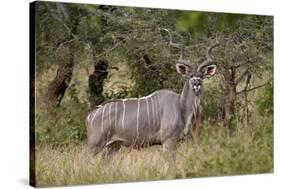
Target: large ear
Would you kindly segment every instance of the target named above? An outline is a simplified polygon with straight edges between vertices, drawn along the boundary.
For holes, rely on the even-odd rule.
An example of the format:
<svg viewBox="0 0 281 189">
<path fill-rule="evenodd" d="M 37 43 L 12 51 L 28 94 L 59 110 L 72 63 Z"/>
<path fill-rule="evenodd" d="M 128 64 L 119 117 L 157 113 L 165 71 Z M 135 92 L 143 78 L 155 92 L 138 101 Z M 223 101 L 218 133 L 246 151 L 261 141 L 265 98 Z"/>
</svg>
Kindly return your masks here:
<svg viewBox="0 0 281 189">
<path fill-rule="evenodd" d="M 203 68 L 203 74 L 205 78 L 209 78 L 213 76 L 215 74 L 216 70 L 216 65 L 208 65 L 210 66 L 205 66 L 207 67 Z"/>
<path fill-rule="evenodd" d="M 185 77 L 186 77 L 190 74 L 191 70 L 191 68 L 187 65 L 181 63 L 177 63 L 176 65 L 176 69 L 178 73 Z"/>
</svg>

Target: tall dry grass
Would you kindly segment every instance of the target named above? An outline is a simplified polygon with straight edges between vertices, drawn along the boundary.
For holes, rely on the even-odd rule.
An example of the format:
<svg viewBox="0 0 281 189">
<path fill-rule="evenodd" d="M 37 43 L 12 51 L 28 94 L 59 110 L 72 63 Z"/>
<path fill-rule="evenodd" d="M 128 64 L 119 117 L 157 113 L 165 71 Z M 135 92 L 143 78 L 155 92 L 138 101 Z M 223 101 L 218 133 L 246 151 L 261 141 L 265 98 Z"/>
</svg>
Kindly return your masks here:
<svg viewBox="0 0 281 189">
<path fill-rule="evenodd" d="M 268 173 L 273 172 L 273 129 L 272 118 L 262 118 L 254 121 L 248 129 L 240 125 L 236 133 L 230 136 L 222 126 L 208 126 L 202 127 L 197 145 L 191 139 L 184 142 L 178 143 L 175 153 L 175 160 L 165 158 L 162 152 L 161 146 L 154 146 L 138 150 L 133 150 L 126 148 L 122 148 L 111 161 L 107 162 L 102 160 L 100 155 L 92 158 L 87 148 L 86 144 L 71 144 L 65 147 L 53 147 L 49 145 L 40 145 L 36 147 L 36 176 L 37 186 L 79 185 L 84 184 L 112 183 L 121 182 L 141 181 L 167 179 L 231 175 L 245 174 Z"/>
</svg>

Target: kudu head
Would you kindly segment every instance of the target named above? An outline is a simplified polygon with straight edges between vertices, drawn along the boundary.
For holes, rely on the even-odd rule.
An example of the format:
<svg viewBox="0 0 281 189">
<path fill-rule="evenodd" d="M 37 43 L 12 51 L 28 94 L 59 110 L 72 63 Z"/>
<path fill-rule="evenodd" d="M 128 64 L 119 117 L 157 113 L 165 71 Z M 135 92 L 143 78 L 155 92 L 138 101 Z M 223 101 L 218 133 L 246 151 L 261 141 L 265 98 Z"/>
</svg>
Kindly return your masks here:
<svg viewBox="0 0 281 189">
<path fill-rule="evenodd" d="M 201 94 L 202 90 L 202 82 L 205 78 L 209 78 L 213 76 L 215 74 L 216 70 L 216 66 L 213 62 L 212 50 L 216 47 L 220 45 L 216 36 L 216 42 L 211 46 L 207 49 L 207 51 L 206 60 L 201 63 L 202 64 L 196 65 L 192 65 L 191 61 L 183 59 L 183 50 L 188 48 L 180 44 L 179 44 L 172 42 L 172 36 L 170 32 L 168 31 L 170 35 L 170 39 L 169 46 L 176 47 L 174 48 L 179 48 L 181 53 L 180 54 L 179 60 L 177 61 L 176 68 L 177 72 L 182 75 L 182 77 L 186 79 L 186 82 L 190 83 L 189 84 L 189 88 L 192 89 L 195 95 L 198 96 Z"/>
<path fill-rule="evenodd" d="M 176 65 L 176 69 L 178 73 L 182 75 L 189 83 L 189 87 L 192 88 L 195 95 L 198 96 L 201 94 L 202 88 L 202 82 L 205 78 L 209 78 L 213 76 L 215 74 L 216 70 L 216 66 L 213 62 L 213 57 L 212 59 L 211 53 L 212 49 L 216 47 L 218 44 L 217 42 L 216 44 L 208 48 L 207 56 L 207 59 L 200 64 L 198 65 L 193 66 L 189 60 L 183 60 L 181 55 Z"/>
</svg>

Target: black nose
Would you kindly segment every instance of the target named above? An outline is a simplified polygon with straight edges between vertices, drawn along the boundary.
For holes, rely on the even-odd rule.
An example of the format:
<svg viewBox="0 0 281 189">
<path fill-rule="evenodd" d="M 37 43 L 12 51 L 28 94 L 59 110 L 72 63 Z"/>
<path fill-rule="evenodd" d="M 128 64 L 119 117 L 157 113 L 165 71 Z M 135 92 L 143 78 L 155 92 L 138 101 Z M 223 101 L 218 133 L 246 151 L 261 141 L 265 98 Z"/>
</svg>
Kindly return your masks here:
<svg viewBox="0 0 281 189">
<path fill-rule="evenodd" d="M 195 81 L 194 84 L 195 86 L 199 86 L 200 85 L 200 81 Z"/>
</svg>

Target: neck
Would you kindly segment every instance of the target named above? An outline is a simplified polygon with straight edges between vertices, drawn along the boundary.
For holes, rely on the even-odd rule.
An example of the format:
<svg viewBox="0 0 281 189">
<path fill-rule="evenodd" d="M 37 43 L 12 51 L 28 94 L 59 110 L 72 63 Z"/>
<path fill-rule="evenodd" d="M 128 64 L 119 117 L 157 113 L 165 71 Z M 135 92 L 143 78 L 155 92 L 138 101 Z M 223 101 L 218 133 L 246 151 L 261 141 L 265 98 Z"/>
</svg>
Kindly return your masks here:
<svg viewBox="0 0 281 189">
<path fill-rule="evenodd" d="M 180 95 L 180 103 L 181 109 L 183 113 L 184 119 L 186 120 L 188 116 L 198 110 L 200 103 L 199 98 L 200 100 L 200 95 L 198 96 L 196 96 L 191 88 L 190 89 L 189 81 L 187 80 L 184 85 L 182 92 Z"/>
</svg>

